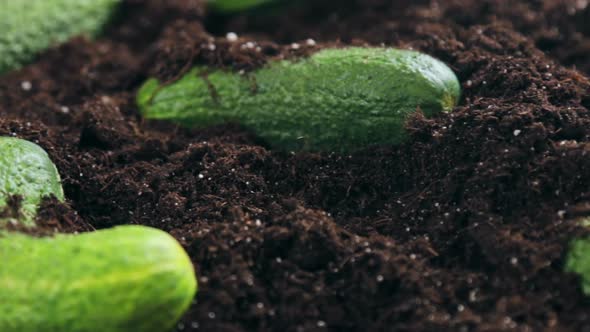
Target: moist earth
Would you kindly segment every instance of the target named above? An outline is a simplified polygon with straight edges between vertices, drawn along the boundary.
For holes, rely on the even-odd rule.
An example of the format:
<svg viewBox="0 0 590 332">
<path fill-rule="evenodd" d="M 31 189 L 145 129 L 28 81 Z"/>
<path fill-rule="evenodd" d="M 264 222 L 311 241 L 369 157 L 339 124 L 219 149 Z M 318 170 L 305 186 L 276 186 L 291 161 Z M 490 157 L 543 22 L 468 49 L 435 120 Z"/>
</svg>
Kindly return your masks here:
<svg viewBox="0 0 590 332">
<path fill-rule="evenodd" d="M 128 0 L 103 37 L 95 42 L 79 37 L 40 55 L 34 64 L 0 77 L 0 134 L 20 137 L 38 143 L 48 151 L 62 175 L 67 204 L 48 199 L 39 212 L 40 233 L 85 231 L 125 224 L 149 225 L 168 231 L 184 245 L 195 265 L 199 278 L 199 295 L 175 330 L 188 331 L 590 331 L 590 301 L 583 295 L 578 277 L 563 272 L 565 256 L 572 238 L 589 235 L 578 221 L 590 215 L 590 6 L 587 1 L 539 0 L 498 0 L 398 1 L 380 0 L 308 1 L 284 11 L 274 8 L 231 16 L 208 13 L 202 1 Z M 418 114 L 406 124 L 412 139 L 400 146 L 371 147 L 353 154 L 279 153 L 238 124 L 188 130 L 167 123 L 142 121 L 134 101 L 135 92 L 148 76 L 173 81 L 195 64 L 249 71 L 273 59 L 305 56 L 321 48 L 347 45 L 382 45 L 417 49 L 443 60 L 457 73 L 463 88 L 463 98 L 454 112 L 427 119 Z M 239 39 L 225 38 L 228 31 L 236 33 Z"/>
</svg>

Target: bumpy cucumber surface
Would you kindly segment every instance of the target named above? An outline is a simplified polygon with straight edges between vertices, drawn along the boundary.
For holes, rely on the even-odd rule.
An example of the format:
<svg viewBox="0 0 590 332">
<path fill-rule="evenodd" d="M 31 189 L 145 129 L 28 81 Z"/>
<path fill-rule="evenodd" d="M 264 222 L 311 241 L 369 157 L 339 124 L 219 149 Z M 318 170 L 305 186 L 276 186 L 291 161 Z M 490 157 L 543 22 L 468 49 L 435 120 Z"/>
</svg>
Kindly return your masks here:
<svg viewBox="0 0 590 332">
<path fill-rule="evenodd" d="M 0 73 L 17 68 L 33 60 L 39 52 L 54 44 L 63 42 L 78 34 L 86 34 L 93 36 L 100 32 L 103 27 L 109 20 L 116 6 L 122 0 L 0 0 Z"/>
<path fill-rule="evenodd" d="M 22 197 L 19 216 L 0 217 L 0 224 L 11 218 L 16 219 L 25 226 L 31 226 L 33 222 L 42 199 L 53 195 L 60 200 L 64 201 L 64 195 L 59 174 L 55 166 L 45 151 L 36 144 L 20 139 L 9 137 L 0 137 L 0 211 L 6 208 L 10 196 L 17 195 Z"/>
<path fill-rule="evenodd" d="M 248 127 L 275 148 L 289 150 L 336 151 L 343 152 L 365 147 L 374 144 L 398 144 L 408 138 L 404 128 L 407 118 L 419 109 L 427 116 L 453 109 L 460 96 L 460 86 L 455 74 L 443 62 L 424 54 L 407 50 L 380 48 L 348 48 L 323 50 L 302 61 L 275 61 L 265 67 L 245 75 L 232 72 L 197 67 L 173 84 L 163 86 L 155 79 L 148 80 L 140 90 L 137 99 L 143 116 L 150 119 L 168 119 L 187 126 L 201 127 L 231 121 Z"/>
<path fill-rule="evenodd" d="M 122 226 L 116 228 L 77 235 L 58 235 L 53 238 L 35 238 L 19 233 L 0 232 L 0 332 L 167 332 L 190 304 L 197 286 L 192 264 L 182 247 L 169 235 L 162 231 L 140 226 Z"/>
</svg>

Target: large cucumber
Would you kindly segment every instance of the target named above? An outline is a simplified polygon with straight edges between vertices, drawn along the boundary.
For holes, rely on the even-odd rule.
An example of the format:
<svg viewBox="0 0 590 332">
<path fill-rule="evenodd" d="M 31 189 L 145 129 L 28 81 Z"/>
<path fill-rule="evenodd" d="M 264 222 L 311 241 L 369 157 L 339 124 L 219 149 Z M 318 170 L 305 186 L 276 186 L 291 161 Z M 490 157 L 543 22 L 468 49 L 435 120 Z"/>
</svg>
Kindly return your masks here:
<svg viewBox="0 0 590 332">
<path fill-rule="evenodd" d="M 0 332 L 167 332 L 190 304 L 196 290 L 196 281 L 192 264 L 181 246 L 166 232 L 140 226 L 122 226 L 116 228 L 77 235 L 58 235 L 52 238 L 34 238 L 24 234 L 8 232 L 0 233 Z"/>
<path fill-rule="evenodd" d="M 25 226 L 33 225 L 39 204 L 44 197 L 54 196 L 63 202 L 64 196 L 59 175 L 55 166 L 45 151 L 36 144 L 20 139 L 9 137 L 0 137 L 0 212 L 6 211 L 10 196 L 20 196 L 22 200 L 16 215 L 0 215 L 0 225 L 8 220 L 18 221 Z"/>
<path fill-rule="evenodd" d="M 0 0 L 0 73 L 17 68 L 33 60 L 36 54 L 53 44 L 63 42 L 78 34 L 86 34 L 93 36 L 99 33 L 105 24 L 110 18 L 116 6 L 122 0 Z"/>
<path fill-rule="evenodd" d="M 252 130 L 272 146 L 283 150 L 347 151 L 365 147 L 372 144 L 398 144 L 406 138 L 405 124 L 408 117 L 419 109 L 427 116 L 453 109 L 460 96 L 460 85 L 454 73 L 443 63 L 427 55 L 412 51 L 387 48 L 348 48 L 344 49 L 326 49 L 300 61 L 277 61 L 251 73 L 243 75 L 233 72 L 197 67 L 177 81 L 169 85 L 163 85 L 156 79 L 149 79 L 139 91 L 137 101 L 143 116 L 150 119 L 168 119 L 183 125 L 201 127 L 230 121 L 239 123 Z"/>
</svg>

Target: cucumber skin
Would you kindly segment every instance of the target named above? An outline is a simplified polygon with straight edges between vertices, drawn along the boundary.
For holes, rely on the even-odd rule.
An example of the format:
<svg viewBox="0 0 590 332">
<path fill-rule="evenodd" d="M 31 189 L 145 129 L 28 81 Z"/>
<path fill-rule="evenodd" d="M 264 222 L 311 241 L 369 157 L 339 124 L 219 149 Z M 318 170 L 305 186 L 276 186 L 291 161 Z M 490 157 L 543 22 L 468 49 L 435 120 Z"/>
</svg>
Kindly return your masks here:
<svg viewBox="0 0 590 332">
<path fill-rule="evenodd" d="M 250 9 L 269 2 L 278 1 L 276 0 L 209 0 L 209 5 L 214 11 L 228 13 L 236 12 L 245 10 Z"/>
<path fill-rule="evenodd" d="M 0 137 L 0 210 L 6 207 L 9 196 L 18 195 L 23 198 L 20 209 L 21 216 L 18 221 L 24 226 L 33 226 L 38 207 L 44 197 L 55 196 L 59 201 L 64 201 L 64 195 L 59 174 L 55 166 L 45 151 L 37 145 L 25 140 L 9 137 Z M 0 224 L 5 223 L 7 218 L 0 218 Z"/>
<path fill-rule="evenodd" d="M 565 271 L 577 274 L 580 276 L 582 284 L 582 290 L 586 295 L 590 295 L 590 238 L 580 238 L 572 241 L 566 258 Z"/>
<path fill-rule="evenodd" d="M 149 119 L 162 119 L 171 120 L 185 126 L 200 127 L 231 121 L 244 125 L 269 143 L 274 148 L 293 151 L 299 150 L 347 152 L 375 144 L 397 145 L 408 137 L 404 127 L 406 120 L 419 107 L 426 116 L 453 109 L 460 96 L 460 85 L 454 73 L 443 63 L 425 54 L 406 50 L 378 48 L 348 48 L 344 49 L 326 49 L 298 62 L 284 61 L 273 62 L 265 67 L 246 75 L 217 70 L 208 73 L 206 68 L 195 68 L 175 83 L 162 87 L 156 79 L 149 79 L 138 92 L 137 101 L 143 116 Z"/>
<path fill-rule="evenodd" d="M 0 73 L 16 69 L 34 60 L 35 56 L 40 52 L 54 44 L 62 43 L 74 36 L 81 34 L 86 34 L 92 37 L 97 35 L 108 21 L 118 4 L 122 0 L 0 0 L 0 52 Z"/>
<path fill-rule="evenodd" d="M 140 226 L 122 226 L 111 229 L 76 235 L 57 235 L 53 238 L 35 238 L 19 233 L 1 233 L 0 241 L 0 332 L 166 332 L 173 326 L 190 304 L 196 292 L 197 285 L 192 264 L 182 247 L 169 235 L 162 231 Z"/>
</svg>

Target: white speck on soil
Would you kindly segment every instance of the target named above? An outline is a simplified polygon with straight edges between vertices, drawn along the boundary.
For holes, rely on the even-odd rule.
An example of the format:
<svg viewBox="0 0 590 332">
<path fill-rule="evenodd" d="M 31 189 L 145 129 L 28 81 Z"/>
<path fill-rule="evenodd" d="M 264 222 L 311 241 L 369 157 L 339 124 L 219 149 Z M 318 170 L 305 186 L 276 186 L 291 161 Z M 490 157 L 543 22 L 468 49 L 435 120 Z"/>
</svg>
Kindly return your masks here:
<svg viewBox="0 0 590 332">
<path fill-rule="evenodd" d="M 23 81 L 22 83 L 21 81 L 21 86 L 22 90 L 26 91 L 30 91 L 32 88 L 32 83 L 28 81 Z"/>
<path fill-rule="evenodd" d="M 238 35 L 236 33 L 232 32 L 228 32 L 226 35 L 226 39 L 230 42 L 234 42 L 238 40 Z"/>
</svg>

